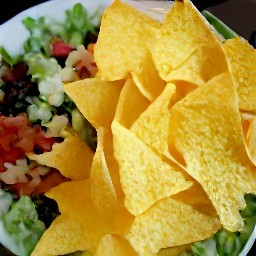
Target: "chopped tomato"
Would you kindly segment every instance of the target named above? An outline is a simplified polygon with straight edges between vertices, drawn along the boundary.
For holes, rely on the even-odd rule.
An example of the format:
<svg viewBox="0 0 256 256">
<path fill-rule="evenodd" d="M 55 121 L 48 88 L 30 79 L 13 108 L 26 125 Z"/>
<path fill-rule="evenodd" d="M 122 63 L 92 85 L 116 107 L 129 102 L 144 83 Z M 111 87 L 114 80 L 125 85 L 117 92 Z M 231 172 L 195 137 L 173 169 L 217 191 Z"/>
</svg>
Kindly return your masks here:
<svg viewBox="0 0 256 256">
<path fill-rule="evenodd" d="M 58 41 L 53 42 L 51 46 L 52 50 L 52 56 L 57 57 L 67 57 L 70 52 L 74 50 L 75 49 L 71 46 L 62 41 L 58 40 Z"/>
<path fill-rule="evenodd" d="M 31 152 L 36 151 L 42 153 L 51 150 L 53 144 L 57 140 L 54 138 L 46 138 L 43 131 L 39 125 L 32 126 L 28 119 L 26 114 L 21 114 L 15 117 L 11 116 L 7 117 L 0 115 L 0 156 L 1 162 L 0 169 L 1 173 L 7 169 L 3 166 L 5 162 L 15 164 L 18 159 L 23 159 L 26 152 Z"/>
<path fill-rule="evenodd" d="M 41 181 L 37 186 L 31 186 L 31 184 L 30 182 L 22 183 L 17 183 L 11 186 L 14 190 L 18 196 L 24 195 L 25 194 L 30 196 L 31 195 L 38 195 L 43 194 L 51 188 L 56 186 L 64 182 L 69 181 L 69 179 L 65 178 L 60 172 L 54 169 L 50 169 L 52 170 L 47 174 L 41 177 L 42 180 Z"/>
<path fill-rule="evenodd" d="M 1 153 L 1 159 L 3 162 L 4 163 L 8 162 L 9 163 L 15 164 L 18 159 L 23 159 L 25 157 L 25 153 L 24 150 L 21 149 L 17 147 L 11 147 L 13 148 L 9 148 L 11 149 L 3 153 Z"/>
</svg>

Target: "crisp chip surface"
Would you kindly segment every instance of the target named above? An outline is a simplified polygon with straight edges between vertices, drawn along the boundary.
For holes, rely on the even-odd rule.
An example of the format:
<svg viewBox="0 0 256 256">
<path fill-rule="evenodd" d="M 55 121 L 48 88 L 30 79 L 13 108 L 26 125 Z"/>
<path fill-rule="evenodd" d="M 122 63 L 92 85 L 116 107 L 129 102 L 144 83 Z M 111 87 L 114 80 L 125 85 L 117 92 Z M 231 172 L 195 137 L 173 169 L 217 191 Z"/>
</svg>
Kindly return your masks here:
<svg viewBox="0 0 256 256">
<path fill-rule="evenodd" d="M 256 193 L 255 168 L 249 159 L 246 151 L 243 137 L 239 112 L 237 91 L 230 74 L 225 73 L 213 79 L 208 83 L 187 95 L 185 98 L 174 105 L 171 111 L 171 115 L 169 141 L 169 147 L 170 153 L 174 155 L 178 151 L 185 160 L 187 172 L 200 183 L 212 202 L 220 218 L 221 222 L 225 228 L 231 231 L 238 231 L 243 225 L 243 220 L 239 211 L 245 207 L 244 195 L 247 193 Z"/>
<path fill-rule="evenodd" d="M 90 78 L 81 80 L 69 83 L 64 86 L 64 89 L 67 94 L 73 101 L 83 115 L 96 129 L 100 127 L 110 127 L 112 121 L 114 117 L 119 96 L 124 82 L 120 81 L 109 82 L 96 78 Z"/>
<path fill-rule="evenodd" d="M 115 119 L 125 127 L 129 129 L 138 118 L 146 109 L 150 104 L 150 102 L 139 90 L 132 78 L 129 78 L 125 83 L 120 94 L 120 95 L 117 106 L 115 115 Z"/>
<path fill-rule="evenodd" d="M 155 67 L 150 53 L 154 42 L 158 37 L 160 30 L 160 23 L 126 4 L 120 1 L 116 0 L 106 11 L 103 16 L 99 36 L 94 49 L 94 54 L 98 69 L 97 77 L 101 77 L 105 80 L 110 81 L 118 80 L 126 78 L 132 74 L 139 86 L 143 94 L 149 99 L 155 98 L 161 91 L 165 83 L 161 79 Z M 127 19 L 127 14 L 129 14 L 129 19 Z"/>
<path fill-rule="evenodd" d="M 107 234 L 109 235 L 105 235 L 101 240 L 94 255 L 95 256 L 134 256 L 138 255 L 133 249 L 127 240 L 119 236 L 113 235 Z"/>
<path fill-rule="evenodd" d="M 165 162 L 134 134 L 124 127 L 120 125 L 117 121 L 113 121 L 112 126 L 114 145 L 114 155 L 118 162 L 120 175 L 121 183 L 125 196 L 125 205 L 131 214 L 135 215 L 135 216 L 142 213 L 159 200 L 189 188 L 193 183 L 189 181 L 186 181 L 182 174 L 174 169 L 173 167 Z"/>
<path fill-rule="evenodd" d="M 169 126 L 170 112 L 169 108 L 170 108 L 172 100 L 174 97 L 176 92 L 176 88 L 174 84 L 167 84 L 167 85 L 161 95 L 153 102 L 149 106 L 132 125 L 131 130 L 133 132 L 142 140 L 148 145 L 156 150 L 161 154 L 167 154 L 168 150 L 168 136 L 169 132 L 167 128 Z"/>
<path fill-rule="evenodd" d="M 197 212 L 194 208 L 181 202 L 175 200 L 170 197 L 159 201 L 145 212 L 135 218 L 135 220 L 128 234 L 124 235 L 136 251 L 141 255 L 154 255 L 162 248 L 177 246 L 201 240 L 210 237 L 220 229 L 221 225 L 218 218 Z"/>
<path fill-rule="evenodd" d="M 153 56 L 154 62 L 163 80 L 170 82 L 177 80 L 182 80 L 193 83 L 198 85 L 202 85 L 213 77 L 224 72 L 228 72 L 228 68 L 224 53 L 221 46 L 222 42 L 215 32 L 214 33 L 209 24 L 190 1 L 187 0 L 183 1 L 176 1 L 169 12 L 162 26 L 160 39 L 156 40 L 156 44 L 154 45 Z"/>
<path fill-rule="evenodd" d="M 238 85 L 239 107 L 243 110 L 256 112 L 256 68 L 255 70 L 256 62 L 256 50 L 245 40 L 239 37 L 232 39 L 226 40 L 223 47 L 226 55 L 229 66 L 231 70 L 231 74 L 233 75 L 234 79 Z"/>
<path fill-rule="evenodd" d="M 70 136 L 64 139 L 63 143 L 54 144 L 52 149 L 50 152 L 46 152 L 38 155 L 34 154 L 26 154 L 30 160 L 34 160 L 40 164 L 55 168 L 60 171 L 62 175 L 73 180 L 84 179 L 89 177 L 90 172 L 94 153 L 89 146 L 78 137 L 76 136 Z"/>
</svg>

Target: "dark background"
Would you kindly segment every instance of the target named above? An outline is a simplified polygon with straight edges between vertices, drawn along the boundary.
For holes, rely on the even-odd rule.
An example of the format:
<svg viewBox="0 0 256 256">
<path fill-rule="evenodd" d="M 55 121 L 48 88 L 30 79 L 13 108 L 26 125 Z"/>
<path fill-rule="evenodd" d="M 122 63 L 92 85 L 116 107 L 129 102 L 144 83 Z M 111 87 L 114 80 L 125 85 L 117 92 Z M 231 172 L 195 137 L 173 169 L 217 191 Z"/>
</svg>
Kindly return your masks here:
<svg viewBox="0 0 256 256">
<path fill-rule="evenodd" d="M 256 0 L 191 0 L 198 8 L 200 10 L 206 9 L 223 21 L 227 25 L 236 32 L 243 37 L 248 40 L 253 32 L 256 31 Z M 16 14 L 25 9 L 40 3 L 46 2 L 48 0 L 1 0 L 0 17 L 0 24 L 1 24 Z M 256 245 L 255 243 L 248 256 L 256 256 Z"/>
</svg>

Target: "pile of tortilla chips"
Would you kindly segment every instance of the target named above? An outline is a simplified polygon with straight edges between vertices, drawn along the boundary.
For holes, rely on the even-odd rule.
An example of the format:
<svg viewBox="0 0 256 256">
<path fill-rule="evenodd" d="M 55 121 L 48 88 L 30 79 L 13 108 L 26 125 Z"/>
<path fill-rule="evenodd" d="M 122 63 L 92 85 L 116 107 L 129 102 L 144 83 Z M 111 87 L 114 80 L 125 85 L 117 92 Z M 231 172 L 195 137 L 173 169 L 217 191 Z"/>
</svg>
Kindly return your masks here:
<svg viewBox="0 0 256 256">
<path fill-rule="evenodd" d="M 49 255 L 61 255 L 82 250 L 85 255 L 109 256 L 156 255 L 177 255 L 188 248 L 190 243 L 210 238 L 223 227 L 233 232 L 241 229 L 244 224 L 240 212 L 245 206 L 244 195 L 248 193 L 256 194 L 256 131 L 254 127 L 256 120 L 256 52 L 244 39 L 238 37 L 224 42 L 189 0 L 176 1 L 163 22 L 156 21 L 119 0 L 115 0 L 104 13 L 98 39 L 94 49 L 94 55 L 98 70 L 96 77 L 70 83 L 65 85 L 65 91 L 78 107 L 82 114 L 97 130 L 98 141 L 96 152 L 92 152 L 88 147 L 74 138 L 68 138 L 49 153 L 32 158 L 43 164 L 58 168 L 63 175 L 72 179 L 48 191 L 47 196 L 57 201 L 61 213 L 43 235 L 32 255 L 38 256 Z"/>
</svg>

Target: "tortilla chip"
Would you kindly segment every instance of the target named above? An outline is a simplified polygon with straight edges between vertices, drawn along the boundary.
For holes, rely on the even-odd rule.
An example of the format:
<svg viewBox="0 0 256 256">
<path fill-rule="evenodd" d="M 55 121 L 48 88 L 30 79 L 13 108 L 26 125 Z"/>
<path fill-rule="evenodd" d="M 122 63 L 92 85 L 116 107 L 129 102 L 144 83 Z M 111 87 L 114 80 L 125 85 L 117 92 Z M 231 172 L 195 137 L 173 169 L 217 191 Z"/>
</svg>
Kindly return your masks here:
<svg viewBox="0 0 256 256">
<path fill-rule="evenodd" d="M 242 124 L 244 136 L 245 139 L 247 152 L 252 162 L 256 165 L 256 113 L 241 113 Z"/>
<path fill-rule="evenodd" d="M 124 81 L 107 82 L 97 78 L 91 78 L 73 82 L 65 85 L 64 89 L 67 94 L 74 102 L 80 111 L 83 115 L 96 129 L 100 127 L 110 127 L 112 121 L 116 110 L 116 107 L 119 97 Z"/>
<path fill-rule="evenodd" d="M 102 141 L 103 149 L 106 162 L 109 172 L 115 191 L 117 198 L 121 200 L 123 199 L 124 195 L 121 185 L 118 164 L 116 160 L 113 156 L 113 136 L 111 130 L 106 130 L 102 128 L 97 130 L 99 135 L 100 133 L 99 139 L 103 140 Z"/>
<path fill-rule="evenodd" d="M 135 250 L 137 252 L 141 255 L 154 255 L 162 248 L 177 246 L 186 244 L 205 239 L 210 237 L 220 229 L 221 225 L 218 217 L 211 216 L 203 214 L 197 211 L 191 206 L 170 198 L 166 198 L 159 201 L 141 215 L 136 216 L 133 224 L 129 232 L 125 236 Z"/>
<path fill-rule="evenodd" d="M 115 118 L 121 124 L 125 127 L 129 129 L 132 125 L 145 110 L 149 105 L 150 101 L 144 97 L 138 89 L 132 78 L 129 78 L 126 82 L 121 92 L 117 107 L 116 109 Z"/>
<path fill-rule="evenodd" d="M 227 71 L 228 68 L 225 55 L 222 49 L 222 41 L 206 20 L 195 7 L 192 2 L 188 0 L 176 1 L 170 10 L 162 26 L 160 39 L 156 40 L 156 44 L 154 46 L 153 56 L 154 62 L 159 72 L 162 79 L 168 82 L 172 82 L 178 80 L 182 80 L 199 85 L 203 84 L 215 76 Z"/>
<path fill-rule="evenodd" d="M 244 38 L 239 37 L 232 39 L 226 40 L 224 44 L 224 49 L 231 72 L 235 81 L 238 85 L 239 108 L 243 110 L 256 112 L 256 68 L 255 70 L 256 62 L 256 51 Z"/>
<path fill-rule="evenodd" d="M 191 246 L 191 244 L 184 244 L 186 245 L 182 245 L 175 247 L 168 248 L 162 249 L 157 253 L 157 256 L 173 256 L 182 255 L 182 253 L 192 253 Z"/>
<path fill-rule="evenodd" d="M 63 255 L 71 252 L 88 250 L 93 251 L 97 248 L 98 244 L 103 236 L 108 233 L 121 234 L 127 231 L 133 221 L 133 217 L 125 209 L 122 203 L 117 200 L 116 194 L 110 177 L 108 171 L 103 152 L 102 139 L 99 140 L 96 152 L 94 156 L 93 161 L 90 178 L 86 180 L 66 182 L 52 189 L 45 195 L 55 200 L 58 204 L 61 215 L 54 220 L 52 224 L 43 235 L 32 254 L 37 256 L 50 255 Z M 52 241 L 58 241 L 56 243 Z"/>
<path fill-rule="evenodd" d="M 176 155 L 176 151 L 183 157 L 188 173 L 199 182 L 210 199 L 216 210 L 224 227 L 232 232 L 237 231 L 243 226 L 243 219 L 239 212 L 246 204 L 243 196 L 247 193 L 256 193 L 256 171 L 247 154 L 244 142 L 238 106 L 238 100 L 236 88 L 229 73 L 225 73 L 213 79 L 203 86 L 188 94 L 185 98 L 174 105 L 171 110 L 170 130 L 169 139 L 169 149 L 171 154 Z"/>
<path fill-rule="evenodd" d="M 146 15 L 138 11 L 134 8 L 118 0 L 115 0 L 105 12 L 102 19 L 99 36 L 94 48 L 94 55 L 98 70 L 97 77 L 101 77 L 105 80 L 110 81 L 118 80 L 127 78 L 131 74 L 132 74 L 143 94 L 150 99 L 155 98 L 161 91 L 165 83 L 160 78 L 150 55 L 151 49 L 154 42 L 158 37 L 160 30 L 160 23 Z M 129 20 L 127 17 L 129 14 Z"/>
<path fill-rule="evenodd" d="M 94 153 L 90 147 L 77 136 L 70 136 L 65 138 L 63 142 L 54 144 L 50 152 L 46 152 L 42 154 L 34 154 L 30 153 L 26 156 L 31 160 L 33 160 L 42 165 L 46 165 L 47 166 L 52 167 L 60 171 L 62 175 L 73 180 L 85 179 L 85 178 L 89 177 L 90 172 Z"/>
<path fill-rule="evenodd" d="M 165 81 L 161 79 L 157 71 L 151 55 L 149 51 L 145 57 L 145 58 L 140 71 L 136 72 L 131 72 L 133 78 L 138 88 L 145 97 L 151 101 L 155 100 L 161 93 L 164 89 L 166 85 Z"/>
<path fill-rule="evenodd" d="M 138 255 L 133 249 L 127 240 L 126 240 L 121 237 L 116 235 L 112 235 L 108 234 L 103 237 L 94 255 L 95 256 L 134 256 Z"/>
<path fill-rule="evenodd" d="M 172 102 L 172 98 L 175 96 L 176 88 L 174 84 L 167 84 L 167 85 L 162 93 L 140 116 L 134 123 L 131 128 L 132 133 L 133 132 L 142 140 L 149 146 L 157 150 L 160 154 L 167 155 L 168 153 L 168 139 L 169 129 L 170 111 L 169 109 Z"/>
<path fill-rule="evenodd" d="M 114 155 L 118 162 L 122 188 L 125 194 L 125 205 L 129 212 L 136 216 L 137 215 L 142 213 L 159 200 L 189 188 L 193 183 L 189 181 L 186 181 L 182 174 L 162 160 L 152 149 L 145 144 L 133 133 L 114 120 L 112 124 L 112 128 L 114 144 Z"/>
<path fill-rule="evenodd" d="M 205 192 L 202 187 L 198 182 L 194 181 L 192 186 L 188 189 L 184 191 L 182 191 L 172 196 L 173 199 L 180 201 L 186 204 L 188 204 L 192 206 L 198 211 L 208 215 L 217 216 L 217 213 L 208 196 Z"/>
</svg>

